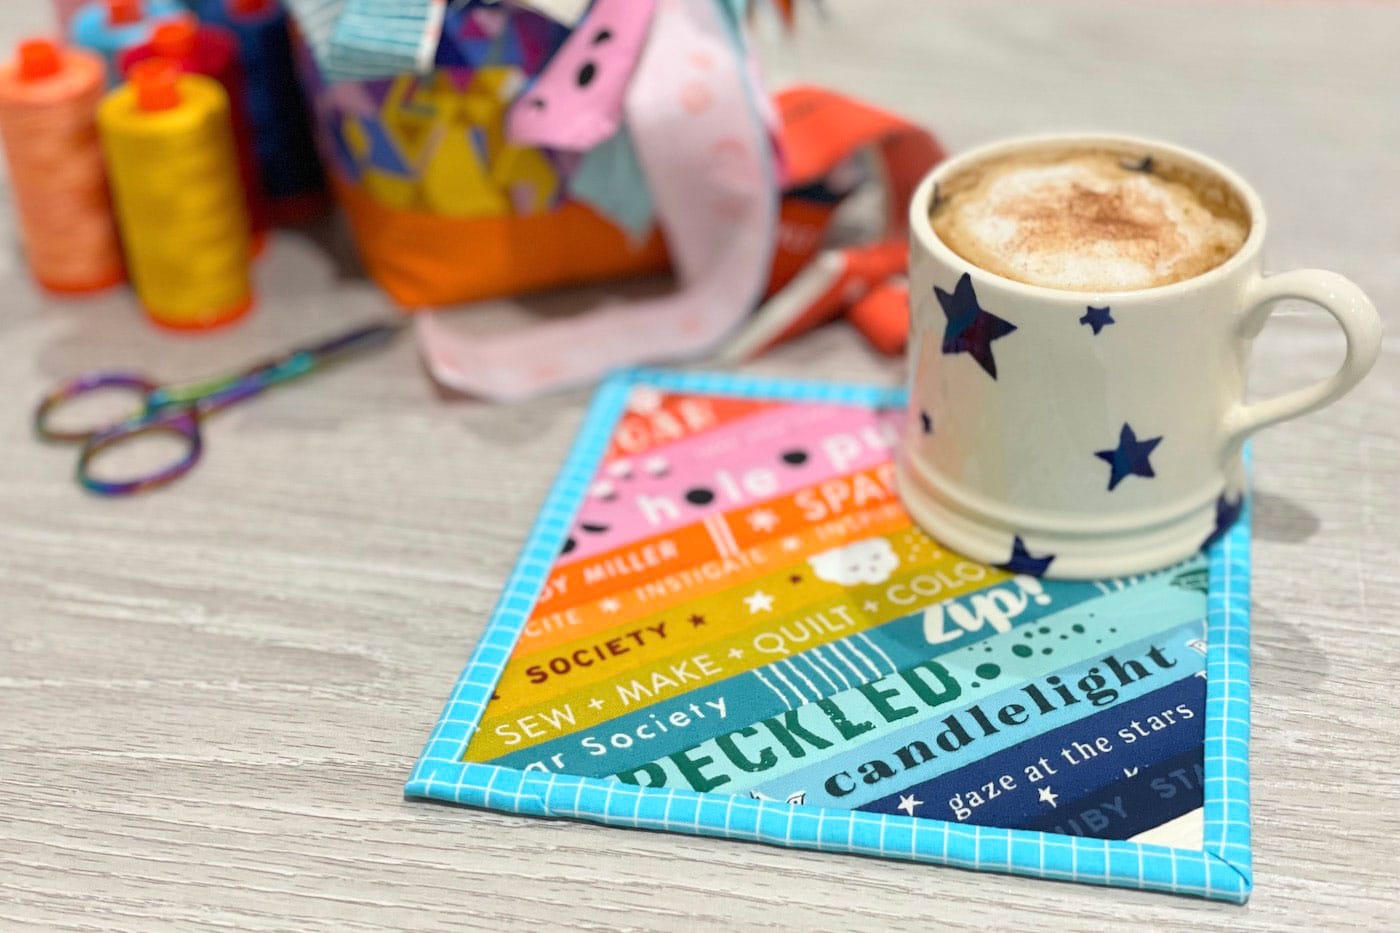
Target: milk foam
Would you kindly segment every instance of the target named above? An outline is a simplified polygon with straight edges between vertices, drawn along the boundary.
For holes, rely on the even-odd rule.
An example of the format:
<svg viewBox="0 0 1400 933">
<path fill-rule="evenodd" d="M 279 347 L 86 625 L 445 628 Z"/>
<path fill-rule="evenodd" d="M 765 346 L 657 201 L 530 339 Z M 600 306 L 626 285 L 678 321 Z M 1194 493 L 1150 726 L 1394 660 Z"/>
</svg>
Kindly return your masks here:
<svg viewBox="0 0 1400 933">
<path fill-rule="evenodd" d="M 1225 261 L 1242 246 L 1248 229 L 1242 219 L 1213 212 L 1191 186 L 1147 172 L 1125 168 L 1118 154 L 1095 152 L 1064 155 L 1051 161 L 1012 157 L 981 166 L 964 190 L 954 191 L 932 221 L 940 238 L 964 258 L 992 272 L 1030 284 L 1062 289 L 1097 291 L 1135 290 L 1163 285 L 1199 275 Z"/>
</svg>

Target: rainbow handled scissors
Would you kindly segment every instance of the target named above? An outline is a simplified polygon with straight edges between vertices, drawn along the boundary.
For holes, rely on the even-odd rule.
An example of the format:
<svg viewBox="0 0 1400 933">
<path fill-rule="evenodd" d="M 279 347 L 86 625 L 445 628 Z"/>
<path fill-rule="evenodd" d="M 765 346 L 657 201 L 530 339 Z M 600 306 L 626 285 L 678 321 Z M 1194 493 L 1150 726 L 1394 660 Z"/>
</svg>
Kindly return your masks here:
<svg viewBox="0 0 1400 933">
<path fill-rule="evenodd" d="M 396 322 L 362 327 L 313 346 L 301 348 L 239 372 L 187 384 L 165 386 L 136 373 L 103 371 L 86 374 L 59 386 L 39 403 L 33 419 L 37 433 L 46 440 L 83 443 L 75 474 L 80 484 L 92 492 L 109 496 L 131 495 L 161 486 L 187 473 L 200 458 L 203 447 L 199 422 L 207 416 L 351 354 L 386 344 L 403 326 Z M 92 461 L 100 452 L 154 431 L 177 435 L 185 444 L 182 458 L 142 476 L 119 481 L 102 480 L 91 472 Z M 59 430 L 49 426 L 52 413 L 68 401 L 97 391 L 126 390 L 140 394 L 140 407 L 137 413 L 123 420 L 83 430 Z"/>
</svg>

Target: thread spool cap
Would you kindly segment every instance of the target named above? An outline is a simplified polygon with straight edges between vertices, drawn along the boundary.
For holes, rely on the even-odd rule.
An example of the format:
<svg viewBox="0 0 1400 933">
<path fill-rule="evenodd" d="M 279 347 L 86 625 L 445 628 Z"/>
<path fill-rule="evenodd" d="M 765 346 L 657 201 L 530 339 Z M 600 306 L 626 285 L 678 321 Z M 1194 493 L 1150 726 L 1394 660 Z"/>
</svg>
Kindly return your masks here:
<svg viewBox="0 0 1400 933">
<path fill-rule="evenodd" d="M 275 0 L 228 0 L 228 10 L 235 15 L 249 17 L 257 16 L 269 12 L 273 8 Z"/>
<path fill-rule="evenodd" d="M 115 26 L 130 25 L 141 21 L 143 13 L 141 0 L 107 0 L 108 16 L 109 24 Z"/>
<path fill-rule="evenodd" d="M 158 25 L 152 34 L 151 45 L 157 56 L 183 61 L 189 58 L 194 52 L 198 26 L 193 16 L 181 16 Z"/>
<path fill-rule="evenodd" d="M 135 90 L 137 109 L 143 112 L 155 112 L 176 108 L 181 101 L 178 85 L 180 69 L 176 62 L 169 59 L 157 57 L 138 62 L 130 70 L 129 79 Z"/>
<path fill-rule="evenodd" d="M 59 46 L 51 40 L 42 38 L 23 40 L 19 45 L 17 53 L 18 62 L 17 75 L 20 80 L 25 82 L 38 81 L 58 74 L 62 69 L 62 60 Z"/>
</svg>

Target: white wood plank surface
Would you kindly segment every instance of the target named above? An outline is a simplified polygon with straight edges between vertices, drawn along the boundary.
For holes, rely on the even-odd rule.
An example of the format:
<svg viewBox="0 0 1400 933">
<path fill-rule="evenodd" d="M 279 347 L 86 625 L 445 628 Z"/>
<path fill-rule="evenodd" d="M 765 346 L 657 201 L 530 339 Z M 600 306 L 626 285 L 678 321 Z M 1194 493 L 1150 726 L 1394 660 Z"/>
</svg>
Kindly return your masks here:
<svg viewBox="0 0 1400 933">
<path fill-rule="evenodd" d="M 472 811 L 403 800 L 399 789 L 486 617 L 583 412 L 584 392 L 504 408 L 438 398 L 423 379 L 408 343 L 263 398 L 207 425 L 207 458 L 187 480 L 160 494 L 115 503 L 86 496 L 70 481 L 74 450 L 37 444 L 28 433 L 29 406 L 53 380 L 98 365 L 134 365 L 166 380 L 213 372 L 381 313 L 385 304 L 347 258 L 343 237 L 282 233 L 257 271 L 263 302 L 248 324 L 220 336 L 179 338 L 153 332 L 124 294 L 68 305 L 36 294 L 11 248 L 0 254 L 0 837 L 0 927 L 316 929 L 887 929 L 976 928 L 1323 929 L 1400 927 L 1400 737 L 1393 698 L 1400 672 L 1400 349 L 1387 347 L 1375 374 L 1346 402 L 1258 439 L 1253 766 L 1257 891 L 1248 907 Z M 808 21 L 798 42 L 774 55 L 775 70 L 847 89 L 933 125 L 953 149 L 1028 129 L 1110 128 L 1170 138 L 1217 155 L 1255 181 L 1271 211 L 1273 268 L 1317 265 L 1347 273 L 1369 290 L 1393 328 L 1400 317 L 1400 9 L 1388 3 L 1011 2 L 833 2 L 831 22 Z M 1270 393 L 1326 372 L 1341 354 L 1329 321 L 1301 310 L 1277 316 L 1257 349 L 1256 390 Z M 837 326 L 763 359 L 754 371 L 896 382 L 901 372 Z M 41 0 L 6 0 L 0 7 L 0 45 L 48 23 Z"/>
</svg>

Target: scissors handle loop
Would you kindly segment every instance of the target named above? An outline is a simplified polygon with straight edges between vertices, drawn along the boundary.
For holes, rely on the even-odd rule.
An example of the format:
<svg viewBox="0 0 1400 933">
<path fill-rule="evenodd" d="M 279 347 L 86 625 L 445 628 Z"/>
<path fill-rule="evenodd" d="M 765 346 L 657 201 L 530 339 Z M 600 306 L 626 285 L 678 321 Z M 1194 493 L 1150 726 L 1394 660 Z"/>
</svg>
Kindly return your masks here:
<svg viewBox="0 0 1400 933">
<path fill-rule="evenodd" d="M 37 434 L 50 441 L 72 442 L 88 440 L 103 432 L 108 427 L 71 430 L 54 429 L 49 422 L 54 411 L 75 398 L 105 389 L 119 389 L 132 390 L 141 396 L 141 408 L 145 406 L 145 397 L 158 390 L 159 384 L 134 373 L 109 371 L 93 373 L 63 383 L 43 399 L 37 407 L 34 416 L 34 427 Z"/>
<path fill-rule="evenodd" d="M 95 493 L 108 496 L 123 496 L 138 493 L 166 484 L 188 472 L 202 455 L 202 442 L 197 414 L 188 409 L 172 409 L 135 418 L 92 435 L 83 446 L 77 465 L 77 478 L 81 485 Z M 103 452 L 138 437 L 157 432 L 174 434 L 185 443 L 183 456 L 171 463 L 149 473 L 122 480 L 105 480 L 94 475 L 91 468 L 93 459 Z"/>
</svg>

